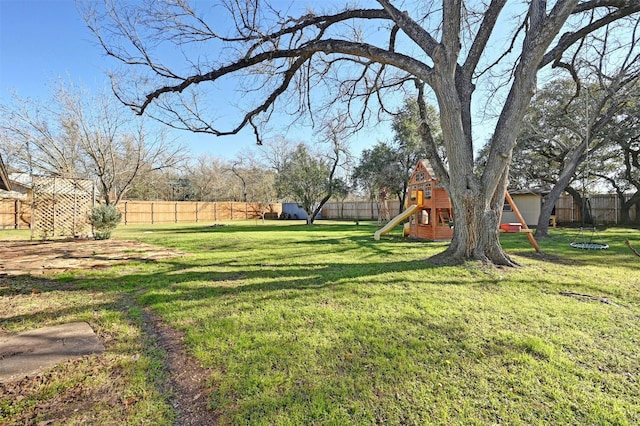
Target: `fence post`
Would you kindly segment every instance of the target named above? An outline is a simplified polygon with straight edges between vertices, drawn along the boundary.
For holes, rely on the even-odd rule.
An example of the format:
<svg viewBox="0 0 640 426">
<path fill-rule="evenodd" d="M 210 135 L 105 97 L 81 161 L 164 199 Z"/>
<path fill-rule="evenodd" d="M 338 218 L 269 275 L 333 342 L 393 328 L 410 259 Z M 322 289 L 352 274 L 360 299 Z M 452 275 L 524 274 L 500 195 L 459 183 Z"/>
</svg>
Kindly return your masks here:
<svg viewBox="0 0 640 426">
<path fill-rule="evenodd" d="M 575 221 L 574 214 L 574 204 L 575 204 L 572 199 L 570 206 L 571 206 L 571 213 L 570 218 L 571 216 L 571 222 L 573 223 Z"/>
<path fill-rule="evenodd" d="M 17 199 L 16 198 L 14 205 L 14 229 L 19 229 L 19 217 L 20 205 L 20 201 Z"/>
<path fill-rule="evenodd" d="M 214 221 L 216 222 L 218 221 L 217 210 L 217 202 L 214 202 Z"/>
<path fill-rule="evenodd" d="M 53 180 L 53 192 L 52 196 L 53 200 L 52 207 L 52 235 L 56 235 L 56 205 L 57 201 L 56 196 L 57 192 L 56 187 L 56 177 L 54 177 Z"/>
<path fill-rule="evenodd" d="M 233 202 L 230 202 L 230 220 L 233 220 Z"/>
<path fill-rule="evenodd" d="M 128 223 L 128 201 L 125 201 L 124 206 L 124 224 L 127 225 Z"/>
<path fill-rule="evenodd" d="M 245 220 L 248 220 L 248 204 L 249 203 L 245 202 Z"/>
<path fill-rule="evenodd" d="M 198 203 L 196 200 L 195 207 L 195 213 L 196 223 L 200 222 L 199 221 Z"/>
<path fill-rule="evenodd" d="M 178 204 L 177 200 L 174 204 L 174 217 L 175 223 L 178 223 Z"/>
<path fill-rule="evenodd" d="M 152 200 L 151 205 L 151 224 L 154 224 L 154 203 Z"/>
</svg>

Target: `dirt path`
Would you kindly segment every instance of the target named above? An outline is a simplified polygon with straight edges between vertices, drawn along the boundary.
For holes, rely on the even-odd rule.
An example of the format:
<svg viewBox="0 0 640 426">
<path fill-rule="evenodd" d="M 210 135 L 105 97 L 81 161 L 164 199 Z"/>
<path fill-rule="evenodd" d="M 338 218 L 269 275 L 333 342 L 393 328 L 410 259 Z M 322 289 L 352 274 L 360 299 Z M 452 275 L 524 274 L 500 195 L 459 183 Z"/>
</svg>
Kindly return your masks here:
<svg viewBox="0 0 640 426">
<path fill-rule="evenodd" d="M 159 346 L 167 353 L 168 359 L 167 367 L 170 374 L 168 386 L 175 397 L 171 403 L 178 413 L 176 424 L 182 426 L 213 426 L 218 424 L 218 419 L 214 412 L 207 407 L 208 395 L 206 387 L 206 381 L 210 377 L 210 373 L 202 367 L 196 359 L 185 352 L 183 341 L 183 333 L 164 324 L 147 309 L 143 317 L 145 332 L 158 342 Z"/>
</svg>

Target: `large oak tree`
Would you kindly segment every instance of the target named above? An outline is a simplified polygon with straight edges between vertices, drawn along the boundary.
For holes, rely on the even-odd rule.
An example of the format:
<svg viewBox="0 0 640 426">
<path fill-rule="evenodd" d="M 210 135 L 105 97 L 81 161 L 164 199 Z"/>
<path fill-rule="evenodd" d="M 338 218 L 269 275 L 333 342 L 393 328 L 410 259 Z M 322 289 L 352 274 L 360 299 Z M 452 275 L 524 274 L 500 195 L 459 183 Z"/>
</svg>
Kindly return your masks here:
<svg viewBox="0 0 640 426">
<path fill-rule="evenodd" d="M 114 76 L 114 88 L 119 98 L 140 114 L 149 114 L 172 126 L 217 135 L 237 134 L 246 127 L 253 130 L 259 142 L 264 123 L 281 111 L 297 116 L 312 117 L 328 114 L 332 106 L 347 107 L 354 129 L 362 128 L 370 117 L 390 111 L 386 103 L 402 92 L 416 91 L 423 118 L 426 94 L 434 97 L 438 107 L 447 163 L 440 158 L 426 121 L 419 129 L 434 170 L 451 196 L 455 218 L 454 237 L 444 256 L 453 260 L 475 259 L 508 265 L 513 263 L 498 244 L 498 222 L 507 183 L 512 150 L 527 108 L 536 89 L 538 71 L 549 65 L 562 65 L 565 52 L 578 49 L 583 38 L 629 16 L 636 21 L 640 6 L 639 0 L 532 0 L 518 4 L 511 2 L 509 11 L 504 11 L 506 0 L 479 2 L 444 0 L 440 2 L 398 2 L 379 0 L 371 7 L 350 6 L 348 2 L 332 11 L 282 10 L 266 1 L 248 0 L 223 1 L 221 7 L 198 10 L 185 0 L 165 0 L 135 6 L 126 1 L 106 1 L 104 6 L 84 10 L 87 22 L 108 54 L 125 63 L 126 72 Z M 500 95 L 491 100 L 499 115 L 492 133 L 486 167 L 480 172 L 474 166 L 472 99 L 478 85 L 491 84 Z M 245 111 L 230 128 L 224 128 L 214 119 L 222 114 L 215 101 L 203 96 L 219 87 L 235 85 L 239 91 L 236 99 Z M 500 43 L 500 36 L 511 34 L 511 42 Z"/>
<path fill-rule="evenodd" d="M 636 83 L 633 89 L 632 94 L 624 108 L 607 127 L 606 135 L 614 145 L 601 161 L 608 166 L 595 174 L 606 181 L 617 194 L 620 212 L 621 222 L 625 224 L 640 224 L 640 83 Z M 634 222 L 632 219 L 631 208 L 635 205 L 636 209 Z"/>
</svg>

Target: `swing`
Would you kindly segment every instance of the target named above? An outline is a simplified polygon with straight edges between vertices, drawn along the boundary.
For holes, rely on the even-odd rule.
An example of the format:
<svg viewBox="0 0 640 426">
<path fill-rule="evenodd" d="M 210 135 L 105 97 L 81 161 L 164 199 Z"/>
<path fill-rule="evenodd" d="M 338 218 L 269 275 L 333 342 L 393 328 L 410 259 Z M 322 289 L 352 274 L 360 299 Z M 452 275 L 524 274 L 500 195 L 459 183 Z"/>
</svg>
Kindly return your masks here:
<svg viewBox="0 0 640 426">
<path fill-rule="evenodd" d="M 583 227 L 581 226 L 579 232 L 570 244 L 570 247 L 585 250 L 604 250 L 610 248 L 607 244 L 592 241 L 596 231 L 595 220 L 592 212 L 590 200 L 586 194 L 589 172 L 587 168 L 582 177 L 582 197 L 584 201 L 582 219 L 582 224 L 584 227 L 585 221 L 585 215 L 587 208 L 593 224 L 593 230 L 587 242 L 586 235 L 583 236 L 582 241 L 577 241 L 579 237 L 583 235 Z M 589 92 L 587 89 L 587 108 L 585 109 L 586 115 L 586 133 L 585 137 L 588 144 L 590 140 L 590 125 L 588 105 L 588 98 Z M 587 144 L 585 164 L 588 164 L 589 154 L 589 149 Z"/>
<path fill-rule="evenodd" d="M 593 237 L 597 230 L 596 228 L 591 209 L 591 204 L 589 199 L 585 197 L 585 202 L 586 206 L 589 210 L 589 215 L 592 219 L 594 223 L 591 234 L 587 240 L 586 234 L 583 235 L 584 228 L 581 225 L 579 232 L 574 237 L 571 243 L 570 242 L 570 247 L 578 249 L 587 250 L 605 250 L 609 248 L 608 244 L 593 241 Z M 583 238 L 579 241 L 580 236 Z M 583 219 L 583 226 L 584 224 L 584 217 Z"/>
<path fill-rule="evenodd" d="M 583 235 L 583 227 L 580 227 L 580 231 L 576 235 L 570 244 L 570 247 L 578 249 L 587 250 L 604 250 L 609 248 L 608 244 L 596 242 L 592 241 L 594 233 L 597 231 L 594 225 L 591 235 L 588 240 L 588 242 L 585 234 L 580 242 L 578 241 L 579 237 Z"/>
</svg>

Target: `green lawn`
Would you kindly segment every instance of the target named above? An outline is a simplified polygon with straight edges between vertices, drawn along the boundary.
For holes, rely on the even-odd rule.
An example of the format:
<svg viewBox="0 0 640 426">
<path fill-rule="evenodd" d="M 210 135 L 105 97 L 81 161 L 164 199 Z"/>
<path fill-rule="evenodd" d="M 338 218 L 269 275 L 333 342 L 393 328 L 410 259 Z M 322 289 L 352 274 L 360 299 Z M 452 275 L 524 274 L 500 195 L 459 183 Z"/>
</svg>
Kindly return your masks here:
<svg viewBox="0 0 640 426">
<path fill-rule="evenodd" d="M 578 230 L 551 230 L 551 237 L 540 244 L 545 256 L 536 255 L 524 234 L 502 234 L 503 247 L 523 266 L 515 269 L 494 269 L 472 263 L 461 266 L 430 266 L 426 259 L 446 248 L 446 243 L 412 242 L 401 237 L 399 227 L 380 241 L 373 241 L 374 225 L 322 221 L 312 228 L 293 222 L 272 221 L 265 224 L 248 221 L 221 227 L 194 225 L 119 227 L 113 236 L 181 250 L 189 255 L 155 262 L 135 262 L 102 270 L 69 272 L 48 284 L 46 295 L 56 306 L 44 313 L 33 307 L 29 314 L 3 319 L 4 331 L 17 331 L 64 320 L 81 319 L 123 343 L 120 352 L 105 357 L 129 372 L 121 387 L 140 401 L 118 417 L 136 425 L 149 418 L 154 425 L 173 421 L 168 396 L 161 391 L 162 357 L 139 327 L 140 310 L 147 307 L 169 324 L 185 332 L 185 346 L 211 373 L 209 402 L 224 424 L 298 425 L 303 424 L 510 424 L 640 424 L 640 260 L 624 244 L 625 238 L 640 249 L 640 231 L 627 228 L 600 230 L 593 239 L 610 245 L 607 251 L 580 251 L 568 247 Z M 0 400 L 0 422 L 9 421 L 32 402 L 17 404 Z M 4 294 L 28 293 L 28 282 L 16 280 L 2 288 Z M 141 353 L 144 363 L 130 361 L 132 354 Z"/>
</svg>

